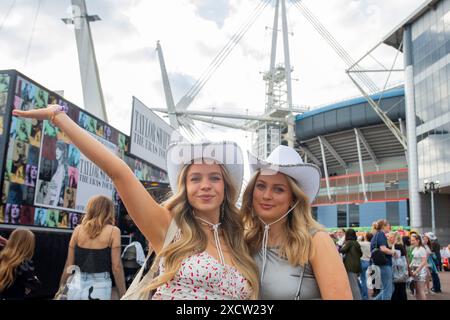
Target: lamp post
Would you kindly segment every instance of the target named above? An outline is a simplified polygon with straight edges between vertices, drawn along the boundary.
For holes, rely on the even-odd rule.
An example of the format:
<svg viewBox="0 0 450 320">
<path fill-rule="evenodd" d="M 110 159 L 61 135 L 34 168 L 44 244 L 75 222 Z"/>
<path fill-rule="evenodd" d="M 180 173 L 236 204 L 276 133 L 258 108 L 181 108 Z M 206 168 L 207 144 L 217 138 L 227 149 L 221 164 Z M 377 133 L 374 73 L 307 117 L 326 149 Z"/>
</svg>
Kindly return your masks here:
<svg viewBox="0 0 450 320">
<path fill-rule="evenodd" d="M 428 193 L 428 191 L 431 195 L 431 203 L 432 223 L 432 231 L 435 235 L 435 218 L 434 199 L 434 193 L 440 192 L 439 191 L 439 180 L 433 181 L 424 180 L 424 187 L 425 193 Z"/>
</svg>

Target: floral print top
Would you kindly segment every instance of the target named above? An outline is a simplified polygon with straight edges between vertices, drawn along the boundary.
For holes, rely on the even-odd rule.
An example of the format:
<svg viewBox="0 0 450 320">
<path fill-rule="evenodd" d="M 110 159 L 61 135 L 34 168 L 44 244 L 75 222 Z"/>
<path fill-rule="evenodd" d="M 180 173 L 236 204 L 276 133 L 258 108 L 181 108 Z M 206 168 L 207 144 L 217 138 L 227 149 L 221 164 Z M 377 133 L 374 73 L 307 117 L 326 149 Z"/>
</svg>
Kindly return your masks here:
<svg viewBox="0 0 450 320">
<path fill-rule="evenodd" d="M 222 264 L 216 259 L 205 251 L 204 252 L 190 256 L 183 261 L 179 270 L 173 279 L 158 288 L 152 298 L 155 300 L 245 300 L 250 298 L 252 291 L 247 281 L 237 269 L 231 266 Z M 164 273 L 164 266 L 163 259 L 160 260 L 160 273 Z"/>
</svg>

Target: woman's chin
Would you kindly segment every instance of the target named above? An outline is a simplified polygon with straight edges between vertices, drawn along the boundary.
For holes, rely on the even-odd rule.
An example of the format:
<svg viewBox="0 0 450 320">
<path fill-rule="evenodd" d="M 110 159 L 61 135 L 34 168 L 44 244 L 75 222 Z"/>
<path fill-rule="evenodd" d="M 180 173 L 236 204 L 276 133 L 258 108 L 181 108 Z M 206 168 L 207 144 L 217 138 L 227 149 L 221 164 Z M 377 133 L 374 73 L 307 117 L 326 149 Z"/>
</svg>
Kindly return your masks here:
<svg viewBox="0 0 450 320">
<path fill-rule="evenodd" d="M 220 210 L 220 204 L 219 206 L 216 204 L 196 204 L 198 205 L 194 206 L 193 207 L 196 212 L 208 212 Z"/>
</svg>

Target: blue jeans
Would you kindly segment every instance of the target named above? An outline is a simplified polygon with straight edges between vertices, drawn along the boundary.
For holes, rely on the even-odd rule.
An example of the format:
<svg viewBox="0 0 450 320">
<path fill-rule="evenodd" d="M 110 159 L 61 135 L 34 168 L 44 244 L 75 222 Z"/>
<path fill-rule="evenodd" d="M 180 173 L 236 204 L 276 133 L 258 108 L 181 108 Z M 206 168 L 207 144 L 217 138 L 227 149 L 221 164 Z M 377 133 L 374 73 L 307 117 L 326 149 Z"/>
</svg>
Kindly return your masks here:
<svg viewBox="0 0 450 320">
<path fill-rule="evenodd" d="M 368 266 L 369 268 L 370 262 L 365 260 L 361 260 L 361 264 L 360 283 L 360 288 L 362 300 L 368 300 L 368 296 L 367 279 L 366 274 Z"/>
<path fill-rule="evenodd" d="M 74 274 L 70 280 L 67 285 L 68 286 L 67 299 L 70 300 L 111 300 L 111 295 L 112 283 L 109 272 L 99 273 L 83 273 L 79 272 Z"/>
<path fill-rule="evenodd" d="M 381 278 L 381 290 L 379 294 L 373 299 L 375 300 L 391 300 L 392 295 L 393 291 L 393 275 L 392 266 L 390 265 L 383 265 L 385 266 L 380 266 Z"/>
<path fill-rule="evenodd" d="M 438 273 L 431 269 L 431 273 L 433 286 L 433 290 L 436 292 L 441 292 L 441 286 L 439 277 Z"/>
</svg>

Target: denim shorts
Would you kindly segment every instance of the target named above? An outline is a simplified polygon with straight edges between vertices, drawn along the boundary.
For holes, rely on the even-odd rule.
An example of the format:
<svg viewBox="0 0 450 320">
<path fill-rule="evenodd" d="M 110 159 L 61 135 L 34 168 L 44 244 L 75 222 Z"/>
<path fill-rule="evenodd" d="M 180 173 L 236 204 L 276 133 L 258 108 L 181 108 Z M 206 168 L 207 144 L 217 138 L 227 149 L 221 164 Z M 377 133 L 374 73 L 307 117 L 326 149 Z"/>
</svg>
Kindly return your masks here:
<svg viewBox="0 0 450 320">
<path fill-rule="evenodd" d="M 111 277 L 109 272 L 97 273 L 86 273 L 78 272 L 72 275 L 67 285 L 68 286 L 67 299 L 70 300 L 111 300 L 111 292 L 112 284 Z"/>
</svg>

